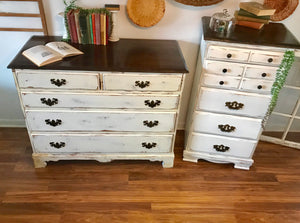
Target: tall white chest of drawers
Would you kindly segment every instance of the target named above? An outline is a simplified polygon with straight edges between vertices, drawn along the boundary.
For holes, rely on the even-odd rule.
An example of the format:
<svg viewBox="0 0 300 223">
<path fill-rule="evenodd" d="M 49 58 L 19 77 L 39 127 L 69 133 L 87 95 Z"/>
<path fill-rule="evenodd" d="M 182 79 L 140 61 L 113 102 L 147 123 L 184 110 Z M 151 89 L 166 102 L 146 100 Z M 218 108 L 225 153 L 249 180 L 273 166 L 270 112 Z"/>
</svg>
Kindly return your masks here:
<svg viewBox="0 0 300 223">
<path fill-rule="evenodd" d="M 125 39 L 105 47 L 106 46 L 77 45 L 85 54 L 81 56 L 66 59 L 61 62 L 38 69 L 19 54 L 9 66 L 13 71 L 33 150 L 33 158 L 35 167 L 45 167 L 48 161 L 69 160 L 73 159 L 86 160 L 96 160 L 102 162 L 108 162 L 117 159 L 163 161 L 163 167 L 172 167 L 174 158 L 173 150 L 184 75 L 187 71 L 180 50 L 176 41 L 145 40 L 135 40 Z M 23 50 L 33 45 L 41 44 L 58 39 L 54 37 L 32 37 L 23 48 Z"/>
<path fill-rule="evenodd" d="M 276 39 L 276 34 L 281 35 L 282 31 L 286 35 L 287 30 L 280 24 L 271 24 L 265 27 L 265 30 L 261 32 L 242 27 L 237 27 L 233 33 L 224 36 L 210 31 L 208 25 L 209 21 L 209 17 L 203 17 L 203 33 L 196 74 L 193 88 L 191 96 L 191 100 L 186 129 L 186 141 L 183 159 L 187 161 L 196 162 L 200 159 L 218 163 L 234 163 L 234 168 L 249 169 L 253 162 L 252 157 L 261 133 L 262 125 L 262 121 L 267 111 L 271 98 L 271 89 L 276 76 L 276 71 L 281 62 L 286 48 L 290 48 L 298 42 L 292 38 L 288 39 L 293 44 L 287 44 L 284 38 Z"/>
</svg>

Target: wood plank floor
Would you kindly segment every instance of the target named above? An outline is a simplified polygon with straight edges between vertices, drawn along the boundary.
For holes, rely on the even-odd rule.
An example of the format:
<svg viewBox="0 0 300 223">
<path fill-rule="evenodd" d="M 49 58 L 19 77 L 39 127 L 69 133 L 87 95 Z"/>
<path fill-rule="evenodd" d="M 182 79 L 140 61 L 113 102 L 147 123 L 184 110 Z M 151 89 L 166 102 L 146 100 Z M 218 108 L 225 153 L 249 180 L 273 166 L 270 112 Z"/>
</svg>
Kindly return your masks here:
<svg viewBox="0 0 300 223">
<path fill-rule="evenodd" d="M 57 223 L 138 222 L 173 222 L 240 223 L 300 223 L 300 151 L 268 143 L 260 142 L 254 156 L 255 163 L 249 171 L 234 169 L 232 164 L 215 164 L 200 160 L 197 164 L 182 161 L 183 139 L 183 132 L 179 132 L 177 137 L 175 167 L 170 169 L 163 169 L 160 162 L 138 161 L 115 161 L 111 163 L 99 163 L 95 161 L 68 161 L 50 162 L 46 168 L 40 169 L 34 169 L 31 157 L 31 146 L 25 129 L 19 128 L 0 128 L 0 223 L 16 223 Z"/>
</svg>

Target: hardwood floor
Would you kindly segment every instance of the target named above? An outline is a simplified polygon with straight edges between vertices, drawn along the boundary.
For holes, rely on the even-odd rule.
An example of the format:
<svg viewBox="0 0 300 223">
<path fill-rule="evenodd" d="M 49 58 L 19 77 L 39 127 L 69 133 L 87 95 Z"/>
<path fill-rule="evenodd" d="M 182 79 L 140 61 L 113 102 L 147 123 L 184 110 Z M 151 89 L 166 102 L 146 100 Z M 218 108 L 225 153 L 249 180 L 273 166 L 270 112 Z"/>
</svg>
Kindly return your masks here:
<svg viewBox="0 0 300 223">
<path fill-rule="evenodd" d="M 254 156 L 254 164 L 249 171 L 234 169 L 232 164 L 216 164 L 200 160 L 197 164 L 182 161 L 183 139 L 183 131 L 177 134 L 175 167 L 170 169 L 163 169 L 160 162 L 138 161 L 115 161 L 111 163 L 99 163 L 95 161 L 68 161 L 50 162 L 46 168 L 34 169 L 31 157 L 31 146 L 25 129 L 15 128 L 0 128 L 0 222 L 7 223 L 15 222 L 20 223 L 57 223 L 138 222 L 184 222 L 227 223 L 300 223 L 300 151 L 298 150 L 267 143 L 260 142 Z"/>
</svg>

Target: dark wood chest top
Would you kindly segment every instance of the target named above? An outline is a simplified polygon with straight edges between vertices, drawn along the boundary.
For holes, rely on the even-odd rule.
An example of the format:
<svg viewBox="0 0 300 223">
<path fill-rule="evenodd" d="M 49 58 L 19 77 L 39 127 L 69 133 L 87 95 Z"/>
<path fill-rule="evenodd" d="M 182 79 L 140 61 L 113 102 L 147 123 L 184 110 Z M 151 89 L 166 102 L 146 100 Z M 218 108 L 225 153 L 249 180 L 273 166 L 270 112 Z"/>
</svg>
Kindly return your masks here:
<svg viewBox="0 0 300 223">
<path fill-rule="evenodd" d="M 221 34 L 210 30 L 209 25 L 210 17 L 202 17 L 204 40 L 209 41 L 218 41 L 232 43 L 249 44 L 260 45 L 285 48 L 300 49 L 300 44 L 298 40 L 294 36 L 282 23 L 273 23 L 265 24 L 263 28 L 259 30 L 249 28 L 236 25 L 234 31 L 227 34 Z"/>
<path fill-rule="evenodd" d="M 97 71 L 128 72 L 170 73 L 187 73 L 188 71 L 180 48 L 177 41 L 173 40 L 157 40 L 135 39 L 121 39 L 117 42 L 111 42 L 106 46 L 94 45 L 70 44 L 84 52 L 84 55 L 66 58 L 61 61 L 44 66 L 38 67 L 22 55 L 23 51 L 31 47 L 38 45 L 44 45 L 49 42 L 54 41 L 61 41 L 61 37 L 53 36 L 32 36 L 8 66 L 11 69 L 33 69 L 56 70 L 74 70 Z"/>
</svg>

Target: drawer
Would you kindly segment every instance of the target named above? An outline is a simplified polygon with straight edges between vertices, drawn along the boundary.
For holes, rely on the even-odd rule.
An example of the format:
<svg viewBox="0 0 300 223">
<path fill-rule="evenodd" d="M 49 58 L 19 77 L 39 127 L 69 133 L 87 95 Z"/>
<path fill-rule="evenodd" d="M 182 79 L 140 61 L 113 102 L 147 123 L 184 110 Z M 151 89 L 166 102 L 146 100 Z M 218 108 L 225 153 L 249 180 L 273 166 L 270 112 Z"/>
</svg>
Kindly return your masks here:
<svg viewBox="0 0 300 223">
<path fill-rule="evenodd" d="M 218 75 L 204 74 L 203 83 L 203 85 L 216 87 L 225 88 L 233 88 L 237 89 L 239 86 L 239 85 L 241 78 L 237 77 L 229 76 Z"/>
<path fill-rule="evenodd" d="M 154 94 L 126 94 L 86 93 L 76 93 L 38 92 L 22 91 L 21 95 L 24 107 L 36 107 L 59 108 L 120 108 L 118 109 L 125 108 L 148 109 L 154 110 L 161 109 L 175 109 L 178 107 L 179 99 L 179 95 L 177 94 L 168 95 Z"/>
<path fill-rule="evenodd" d="M 32 134 L 32 140 L 34 147 L 34 152 L 39 153 L 164 153 L 171 152 L 173 135 L 138 135 L 130 134 L 126 135 L 116 134 Z"/>
<path fill-rule="evenodd" d="M 191 150 L 200 152 L 204 152 L 212 154 L 217 154 L 219 155 L 230 156 L 247 158 L 251 158 L 251 157 L 256 145 L 256 141 L 254 140 L 250 140 L 220 136 L 196 133 L 192 133 L 192 137 L 190 147 Z"/>
<path fill-rule="evenodd" d="M 103 86 L 104 90 L 119 90 L 142 91 L 180 91 L 181 87 L 182 79 L 182 75 L 176 74 L 170 74 L 166 75 L 162 74 L 158 74 L 154 75 L 150 74 L 133 74 L 126 73 L 122 74 L 103 74 Z"/>
<path fill-rule="evenodd" d="M 63 111 L 57 110 L 49 112 L 50 111 L 34 110 L 27 110 L 26 113 L 27 120 L 26 120 L 30 130 L 35 131 L 174 131 L 176 112 L 145 112 L 123 111 L 95 111 L 67 110 Z"/>
<path fill-rule="evenodd" d="M 20 88 L 38 88 L 61 89 L 77 89 L 94 90 L 99 89 L 99 82 L 97 73 L 78 73 L 56 72 L 34 72 L 26 71 L 27 72 L 20 71 L 22 72 L 17 72 L 17 76 L 18 82 Z"/>
<path fill-rule="evenodd" d="M 213 134 L 233 137 L 237 137 L 253 139 L 257 139 L 259 133 L 261 128 L 261 119 L 250 118 L 237 116 L 228 115 L 212 113 L 204 112 L 195 112 L 193 124 L 193 131 L 198 132 Z"/>
<path fill-rule="evenodd" d="M 249 65 L 246 67 L 245 76 L 245 77 L 252 78 L 259 78 L 264 79 L 275 80 L 276 76 L 276 72 L 278 68 L 277 67 L 259 66 L 253 66 Z"/>
<path fill-rule="evenodd" d="M 250 54 L 250 50 L 246 49 L 237 48 L 224 46 L 219 46 L 211 45 L 208 47 L 207 58 L 212 59 L 217 59 L 231 61 L 240 61 L 247 62 Z"/>
<path fill-rule="evenodd" d="M 269 93 L 271 92 L 272 84 L 273 86 L 273 81 L 262 80 L 258 79 L 246 79 L 246 78 L 242 80 L 242 82 L 241 89 L 246 90 L 254 91 L 259 92 Z"/>
<path fill-rule="evenodd" d="M 206 73 L 215 74 L 219 74 L 237 76 L 242 76 L 244 69 L 244 65 L 236 63 L 223 62 L 219 61 L 214 61 L 206 60 L 205 63 L 205 69 Z"/>
<path fill-rule="evenodd" d="M 200 93 L 197 108 L 198 110 L 202 110 L 223 113 L 231 114 L 236 115 L 245 115 L 253 117 L 264 117 L 269 105 L 271 96 L 267 95 L 263 95 L 252 93 L 240 92 L 218 89 L 212 89 L 202 87 Z"/>
<path fill-rule="evenodd" d="M 249 62 L 256 63 L 262 63 L 272 65 L 279 65 L 281 62 L 283 58 L 284 53 L 282 52 L 276 52 L 258 51 L 252 51 L 250 57 Z"/>
</svg>

